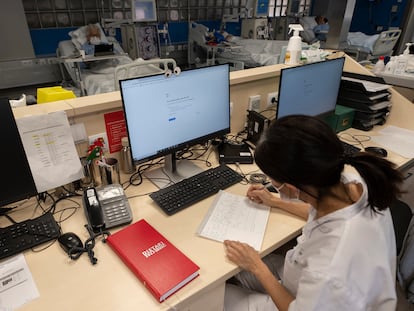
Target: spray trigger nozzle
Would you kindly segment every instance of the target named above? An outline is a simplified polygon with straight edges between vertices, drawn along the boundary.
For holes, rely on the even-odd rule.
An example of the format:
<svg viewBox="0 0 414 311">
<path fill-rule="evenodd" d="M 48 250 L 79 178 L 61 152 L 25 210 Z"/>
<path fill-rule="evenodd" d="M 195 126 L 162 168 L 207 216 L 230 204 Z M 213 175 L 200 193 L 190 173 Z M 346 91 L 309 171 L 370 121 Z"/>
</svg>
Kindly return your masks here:
<svg viewBox="0 0 414 311">
<path fill-rule="evenodd" d="M 294 36 L 299 36 L 299 32 L 304 30 L 301 24 L 289 24 L 288 27 L 289 27 L 289 31 L 288 34 L 290 34 L 293 30 L 294 32 Z"/>
</svg>

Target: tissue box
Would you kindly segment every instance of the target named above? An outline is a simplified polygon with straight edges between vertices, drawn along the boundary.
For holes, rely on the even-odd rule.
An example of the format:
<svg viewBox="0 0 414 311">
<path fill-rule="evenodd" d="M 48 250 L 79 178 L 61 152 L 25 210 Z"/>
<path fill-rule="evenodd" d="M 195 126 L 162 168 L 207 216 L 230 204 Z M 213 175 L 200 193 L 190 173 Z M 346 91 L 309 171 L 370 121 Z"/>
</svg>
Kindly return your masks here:
<svg viewBox="0 0 414 311">
<path fill-rule="evenodd" d="M 353 108 L 348 107 L 340 105 L 336 105 L 335 113 L 329 115 L 324 118 L 324 121 L 328 123 L 335 132 L 339 132 L 347 129 L 351 127 L 353 122 L 355 111 Z"/>
<path fill-rule="evenodd" d="M 75 98 L 75 94 L 71 90 L 67 90 L 60 86 L 57 86 L 53 87 L 37 88 L 37 103 L 40 104 L 44 103 L 57 101 L 66 99 Z"/>
</svg>

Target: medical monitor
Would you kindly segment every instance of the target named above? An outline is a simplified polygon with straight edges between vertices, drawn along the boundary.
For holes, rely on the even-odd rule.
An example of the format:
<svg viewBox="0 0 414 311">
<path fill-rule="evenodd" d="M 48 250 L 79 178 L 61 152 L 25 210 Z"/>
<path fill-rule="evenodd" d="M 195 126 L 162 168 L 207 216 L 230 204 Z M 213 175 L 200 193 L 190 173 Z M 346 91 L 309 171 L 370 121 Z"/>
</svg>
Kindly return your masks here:
<svg viewBox="0 0 414 311">
<path fill-rule="evenodd" d="M 198 166 L 192 165 L 190 161 L 181 160 L 176 162 L 175 153 L 197 144 L 203 144 L 214 138 L 220 137 L 230 132 L 229 76 L 229 68 L 228 64 L 186 70 L 177 75 L 173 74 L 169 76 L 162 74 L 124 80 L 120 80 L 120 88 L 133 161 L 136 165 L 165 155 L 166 162 L 160 178 L 152 178 L 153 182 L 162 187 L 155 179 L 166 179 L 165 173 L 172 181 L 178 181 L 199 172 Z"/>
<path fill-rule="evenodd" d="M 132 0 L 132 6 L 131 4 L 132 12 L 132 18 L 134 22 L 152 22 L 157 21 L 156 0 Z"/>
<path fill-rule="evenodd" d="M 35 196 L 37 192 L 30 168 L 18 130 L 11 107 L 7 98 L 0 98 L 0 140 L 3 146 L 2 151 L 0 154 L 0 163 L 2 163 L 0 199 L 0 207 Z"/>
<path fill-rule="evenodd" d="M 295 67 L 283 68 L 280 75 L 277 114 L 276 117 L 279 118 L 289 115 L 298 114 L 323 117 L 334 112 L 336 105 L 338 96 L 345 58 L 344 57 L 312 63 Z"/>
</svg>

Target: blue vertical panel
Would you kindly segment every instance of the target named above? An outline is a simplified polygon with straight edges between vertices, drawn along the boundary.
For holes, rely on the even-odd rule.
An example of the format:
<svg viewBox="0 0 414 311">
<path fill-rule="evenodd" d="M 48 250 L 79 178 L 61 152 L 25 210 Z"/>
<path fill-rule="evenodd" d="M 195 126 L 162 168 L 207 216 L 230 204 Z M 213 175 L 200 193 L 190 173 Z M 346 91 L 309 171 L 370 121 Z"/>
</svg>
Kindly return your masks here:
<svg viewBox="0 0 414 311">
<path fill-rule="evenodd" d="M 70 40 L 69 32 L 77 28 L 58 28 L 36 29 L 31 29 L 30 32 L 31 37 L 34 50 L 36 56 L 47 56 L 56 55 L 56 50 L 60 41 L 65 40 Z"/>
<path fill-rule="evenodd" d="M 353 16 L 350 27 L 350 32 L 355 32 L 359 31 L 370 35 L 378 33 L 383 30 L 387 30 L 391 27 L 401 27 L 404 15 L 404 11 L 406 7 L 408 0 L 384 0 L 380 1 L 376 0 L 357 0 L 354 10 Z"/>
<path fill-rule="evenodd" d="M 268 16 L 268 12 L 269 2 L 268 0 L 257 0 L 256 13 L 256 17 L 266 17 Z"/>
</svg>

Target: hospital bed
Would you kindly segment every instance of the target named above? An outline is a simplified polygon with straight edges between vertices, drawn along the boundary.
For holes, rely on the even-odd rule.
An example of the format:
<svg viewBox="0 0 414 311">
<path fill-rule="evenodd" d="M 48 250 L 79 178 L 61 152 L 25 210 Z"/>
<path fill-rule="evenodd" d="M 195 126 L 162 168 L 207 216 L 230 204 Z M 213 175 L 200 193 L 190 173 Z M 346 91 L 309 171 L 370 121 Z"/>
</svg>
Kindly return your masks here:
<svg viewBox="0 0 414 311">
<path fill-rule="evenodd" d="M 236 36 L 229 36 L 226 41 L 216 44 L 209 44 L 208 40 L 209 36 L 209 29 L 204 25 L 192 22 L 189 28 L 188 50 L 189 56 L 189 63 L 194 64 L 204 57 L 207 65 L 212 65 L 215 63 L 229 63 L 235 69 L 241 69 L 276 64 L 280 63 L 280 55 L 283 47 L 287 45 L 288 41 L 281 40 L 246 39 Z"/>
<path fill-rule="evenodd" d="M 381 33 L 373 35 L 367 35 L 361 32 L 349 32 L 347 38 L 347 47 L 345 48 L 345 52 L 352 57 L 353 57 L 358 61 L 377 59 L 380 56 L 391 56 L 394 48 L 399 38 L 401 33 L 401 29 L 392 30 L 382 31 Z"/>
<path fill-rule="evenodd" d="M 106 43 L 113 44 L 113 54 L 99 56 L 91 55 L 84 55 L 81 49 L 83 41 L 81 31 L 86 29 L 82 27 L 75 31 L 78 31 L 69 33 L 72 39 L 59 42 L 57 50 L 57 56 L 60 61 L 62 69 L 66 71 L 74 85 L 82 96 L 110 92 L 118 90 L 119 86 L 119 80 L 122 79 L 165 73 L 170 70 L 173 71 L 177 66 L 175 60 L 170 58 L 145 60 L 141 59 L 132 60 L 123 50 L 119 43 L 115 38 L 107 36 L 102 32 L 101 36 Z"/>
</svg>

